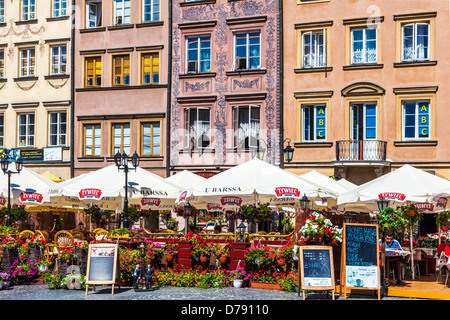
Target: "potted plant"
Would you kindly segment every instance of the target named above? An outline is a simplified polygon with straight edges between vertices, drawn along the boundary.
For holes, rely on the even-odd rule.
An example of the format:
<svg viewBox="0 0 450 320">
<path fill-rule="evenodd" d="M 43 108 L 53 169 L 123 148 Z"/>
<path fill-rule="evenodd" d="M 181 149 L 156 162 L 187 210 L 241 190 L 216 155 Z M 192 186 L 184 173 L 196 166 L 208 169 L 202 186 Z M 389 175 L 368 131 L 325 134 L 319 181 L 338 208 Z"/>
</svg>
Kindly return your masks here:
<svg viewBox="0 0 450 320">
<path fill-rule="evenodd" d="M 35 263 L 35 265 L 38 269 L 38 270 L 41 274 L 46 272 L 48 271 L 48 267 L 51 265 L 51 261 L 49 259 L 45 259 L 46 258 L 42 259 L 37 259 Z"/>
<path fill-rule="evenodd" d="M 233 282 L 233 286 L 237 288 L 241 288 L 243 284 L 244 281 L 250 280 L 251 276 L 251 274 L 245 271 L 245 269 L 241 267 L 238 267 L 238 268 L 230 272 L 230 277 Z"/>
<path fill-rule="evenodd" d="M 11 279 L 16 283 L 24 282 L 28 282 L 32 280 L 36 277 L 37 274 L 34 266 L 29 263 L 27 257 L 19 257 L 19 259 L 14 262 L 11 266 Z"/>
<path fill-rule="evenodd" d="M 73 272 L 69 274 L 68 274 L 61 280 L 60 287 L 66 287 L 69 289 L 80 289 L 85 288 L 86 284 L 85 283 L 85 275 L 79 273 L 75 273 Z"/>
<path fill-rule="evenodd" d="M 178 249 L 178 245 L 173 241 L 170 240 L 164 245 L 163 249 L 166 255 L 165 254 L 166 259 L 168 262 L 172 262 L 174 258 L 174 257 L 177 253 Z"/>
<path fill-rule="evenodd" d="M 380 212 L 378 216 L 379 225 L 385 233 L 392 233 L 396 235 L 395 237 L 398 238 L 399 231 L 400 233 L 408 223 L 408 221 L 405 217 L 402 211 L 389 207 L 387 207 Z"/>
<path fill-rule="evenodd" d="M 448 210 L 437 213 L 435 217 L 436 217 L 436 225 L 439 227 L 445 226 L 450 220 L 450 211 L 446 211 Z"/>
<path fill-rule="evenodd" d="M 178 221 L 174 218 L 169 218 L 167 221 L 167 229 L 174 230 L 172 231 L 177 231 L 178 229 Z"/>
<path fill-rule="evenodd" d="M 270 266 L 272 262 L 272 257 L 269 246 L 262 246 L 258 244 L 252 243 L 250 247 L 245 251 L 245 260 L 246 264 L 257 270 L 266 268 Z"/>
<path fill-rule="evenodd" d="M 4 272 L 0 272 L 0 289 L 7 288 L 9 287 L 10 281 L 10 275 L 8 273 Z"/>
<path fill-rule="evenodd" d="M 327 245 L 338 246 L 342 241 L 342 229 L 337 227 L 333 225 L 331 221 L 319 212 L 314 212 L 307 216 L 303 226 L 301 227 L 299 231 L 306 243 L 315 244 L 322 244 Z"/>
<path fill-rule="evenodd" d="M 131 232 L 129 228 L 117 228 L 110 231 L 111 236 L 122 237 L 129 237 L 132 232 Z"/>
<path fill-rule="evenodd" d="M 61 286 L 61 282 L 63 278 L 63 277 L 61 274 L 57 273 L 53 274 L 50 272 L 45 272 L 41 277 L 42 283 L 49 289 L 59 289 Z"/>
</svg>

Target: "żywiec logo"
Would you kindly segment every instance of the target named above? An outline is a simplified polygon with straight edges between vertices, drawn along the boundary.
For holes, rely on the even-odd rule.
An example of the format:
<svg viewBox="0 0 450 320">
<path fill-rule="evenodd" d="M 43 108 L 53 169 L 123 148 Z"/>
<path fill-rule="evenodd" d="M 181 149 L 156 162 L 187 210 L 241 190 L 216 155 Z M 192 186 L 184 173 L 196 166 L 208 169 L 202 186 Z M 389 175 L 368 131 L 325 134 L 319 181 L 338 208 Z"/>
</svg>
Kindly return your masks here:
<svg viewBox="0 0 450 320">
<path fill-rule="evenodd" d="M 300 192 L 297 188 L 287 187 L 279 187 L 275 188 L 276 197 L 300 197 Z"/>
<path fill-rule="evenodd" d="M 161 202 L 161 200 L 157 198 L 142 198 L 141 200 L 141 204 L 142 206 L 146 205 L 153 206 L 159 206 Z"/>
<path fill-rule="evenodd" d="M 415 206 L 415 207 L 420 210 L 428 210 L 433 211 L 434 207 L 435 206 L 431 203 L 417 203 L 413 205 Z"/>
<path fill-rule="evenodd" d="M 222 210 L 222 208 L 220 204 L 218 203 L 209 203 L 207 204 L 207 208 L 208 210 L 217 209 Z"/>
<path fill-rule="evenodd" d="M 6 198 L 0 197 L 0 205 L 4 206 L 6 203 Z"/>
<path fill-rule="evenodd" d="M 22 194 L 21 192 L 20 198 L 21 202 L 31 202 L 42 203 L 43 198 L 42 194 L 36 193 L 27 192 L 23 192 Z"/>
<path fill-rule="evenodd" d="M 383 198 L 390 199 L 396 199 L 402 201 L 404 201 L 406 197 L 406 195 L 401 193 L 387 192 L 385 193 L 381 193 L 378 195 L 379 199 Z"/>
<path fill-rule="evenodd" d="M 228 196 L 224 197 L 222 197 L 220 201 L 221 201 L 222 206 L 225 205 L 236 205 L 241 206 L 242 200 L 240 197 Z"/>
<path fill-rule="evenodd" d="M 99 200 L 101 198 L 102 192 L 100 189 L 90 188 L 86 189 L 81 189 L 79 192 L 79 198 L 82 199 L 95 199 Z"/>
<path fill-rule="evenodd" d="M 185 192 L 182 192 L 178 200 L 178 202 L 181 202 L 186 200 L 187 195 L 187 191 L 183 191 Z"/>
<path fill-rule="evenodd" d="M 437 207 L 441 207 L 445 208 L 447 204 L 447 199 L 443 197 L 440 197 L 437 201 L 436 205 Z"/>
</svg>

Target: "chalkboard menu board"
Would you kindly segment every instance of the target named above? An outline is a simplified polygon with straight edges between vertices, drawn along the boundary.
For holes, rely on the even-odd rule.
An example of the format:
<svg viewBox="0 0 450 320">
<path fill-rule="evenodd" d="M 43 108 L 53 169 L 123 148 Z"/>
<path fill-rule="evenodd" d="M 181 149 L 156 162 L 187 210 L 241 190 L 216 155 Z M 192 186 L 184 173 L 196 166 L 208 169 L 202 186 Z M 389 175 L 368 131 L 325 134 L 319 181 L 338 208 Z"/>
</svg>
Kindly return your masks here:
<svg viewBox="0 0 450 320">
<path fill-rule="evenodd" d="M 300 261 L 301 283 L 301 288 L 311 290 L 315 289 L 320 290 L 335 290 L 334 269 L 332 247 L 326 246 L 300 246 Z"/>
<path fill-rule="evenodd" d="M 114 293 L 114 284 L 119 281 L 118 254 L 118 244 L 97 243 L 99 244 L 90 244 L 89 248 L 86 279 L 86 294 L 88 290 L 88 284 L 93 284 L 95 289 L 95 284 L 112 284 Z"/>
<path fill-rule="evenodd" d="M 380 289 L 379 257 L 378 230 L 378 225 L 372 224 L 344 224 L 343 239 L 343 256 L 342 263 L 346 264 L 342 267 L 343 277 L 340 284 L 344 283 L 344 287 L 348 287 L 360 289 Z"/>
</svg>

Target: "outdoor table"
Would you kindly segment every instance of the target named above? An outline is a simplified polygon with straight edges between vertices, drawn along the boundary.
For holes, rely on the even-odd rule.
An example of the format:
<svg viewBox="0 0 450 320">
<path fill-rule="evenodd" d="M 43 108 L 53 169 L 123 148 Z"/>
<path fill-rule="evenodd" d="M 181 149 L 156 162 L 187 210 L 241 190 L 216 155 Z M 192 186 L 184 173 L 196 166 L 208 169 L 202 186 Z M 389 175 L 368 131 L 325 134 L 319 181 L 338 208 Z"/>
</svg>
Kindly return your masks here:
<svg viewBox="0 0 450 320">
<path fill-rule="evenodd" d="M 389 281 L 390 274 L 389 273 L 390 262 L 404 261 L 409 259 L 411 254 L 411 252 L 407 250 L 402 250 L 390 249 L 386 248 L 385 251 L 386 266 L 385 271 L 385 278 Z M 386 274 L 387 271 L 387 276 Z"/>
<path fill-rule="evenodd" d="M 433 259 L 433 260 L 436 259 L 437 252 L 437 248 L 424 247 L 421 247 L 413 249 L 416 250 L 420 250 L 424 254 L 426 262 L 425 265 L 425 275 L 428 275 L 428 260 Z"/>
</svg>

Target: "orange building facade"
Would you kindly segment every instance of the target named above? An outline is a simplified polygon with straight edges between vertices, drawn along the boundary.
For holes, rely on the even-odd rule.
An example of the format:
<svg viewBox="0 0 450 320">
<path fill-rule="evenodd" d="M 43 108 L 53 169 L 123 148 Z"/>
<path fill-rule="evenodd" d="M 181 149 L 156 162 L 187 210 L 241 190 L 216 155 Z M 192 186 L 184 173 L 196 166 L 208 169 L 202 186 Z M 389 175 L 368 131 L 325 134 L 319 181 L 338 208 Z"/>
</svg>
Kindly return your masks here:
<svg viewBox="0 0 450 320">
<path fill-rule="evenodd" d="M 447 77 L 450 59 L 449 30 L 449 0 L 423 1 L 373 1 L 299 0 L 284 2 L 283 26 L 284 30 L 284 89 L 283 93 L 284 119 L 284 136 L 291 139 L 295 148 L 294 159 L 284 167 L 298 175 L 314 168 L 327 175 L 341 176 L 357 184 L 361 184 L 407 163 L 445 178 L 450 179 L 450 134 L 446 126 L 450 89 Z"/>
</svg>

